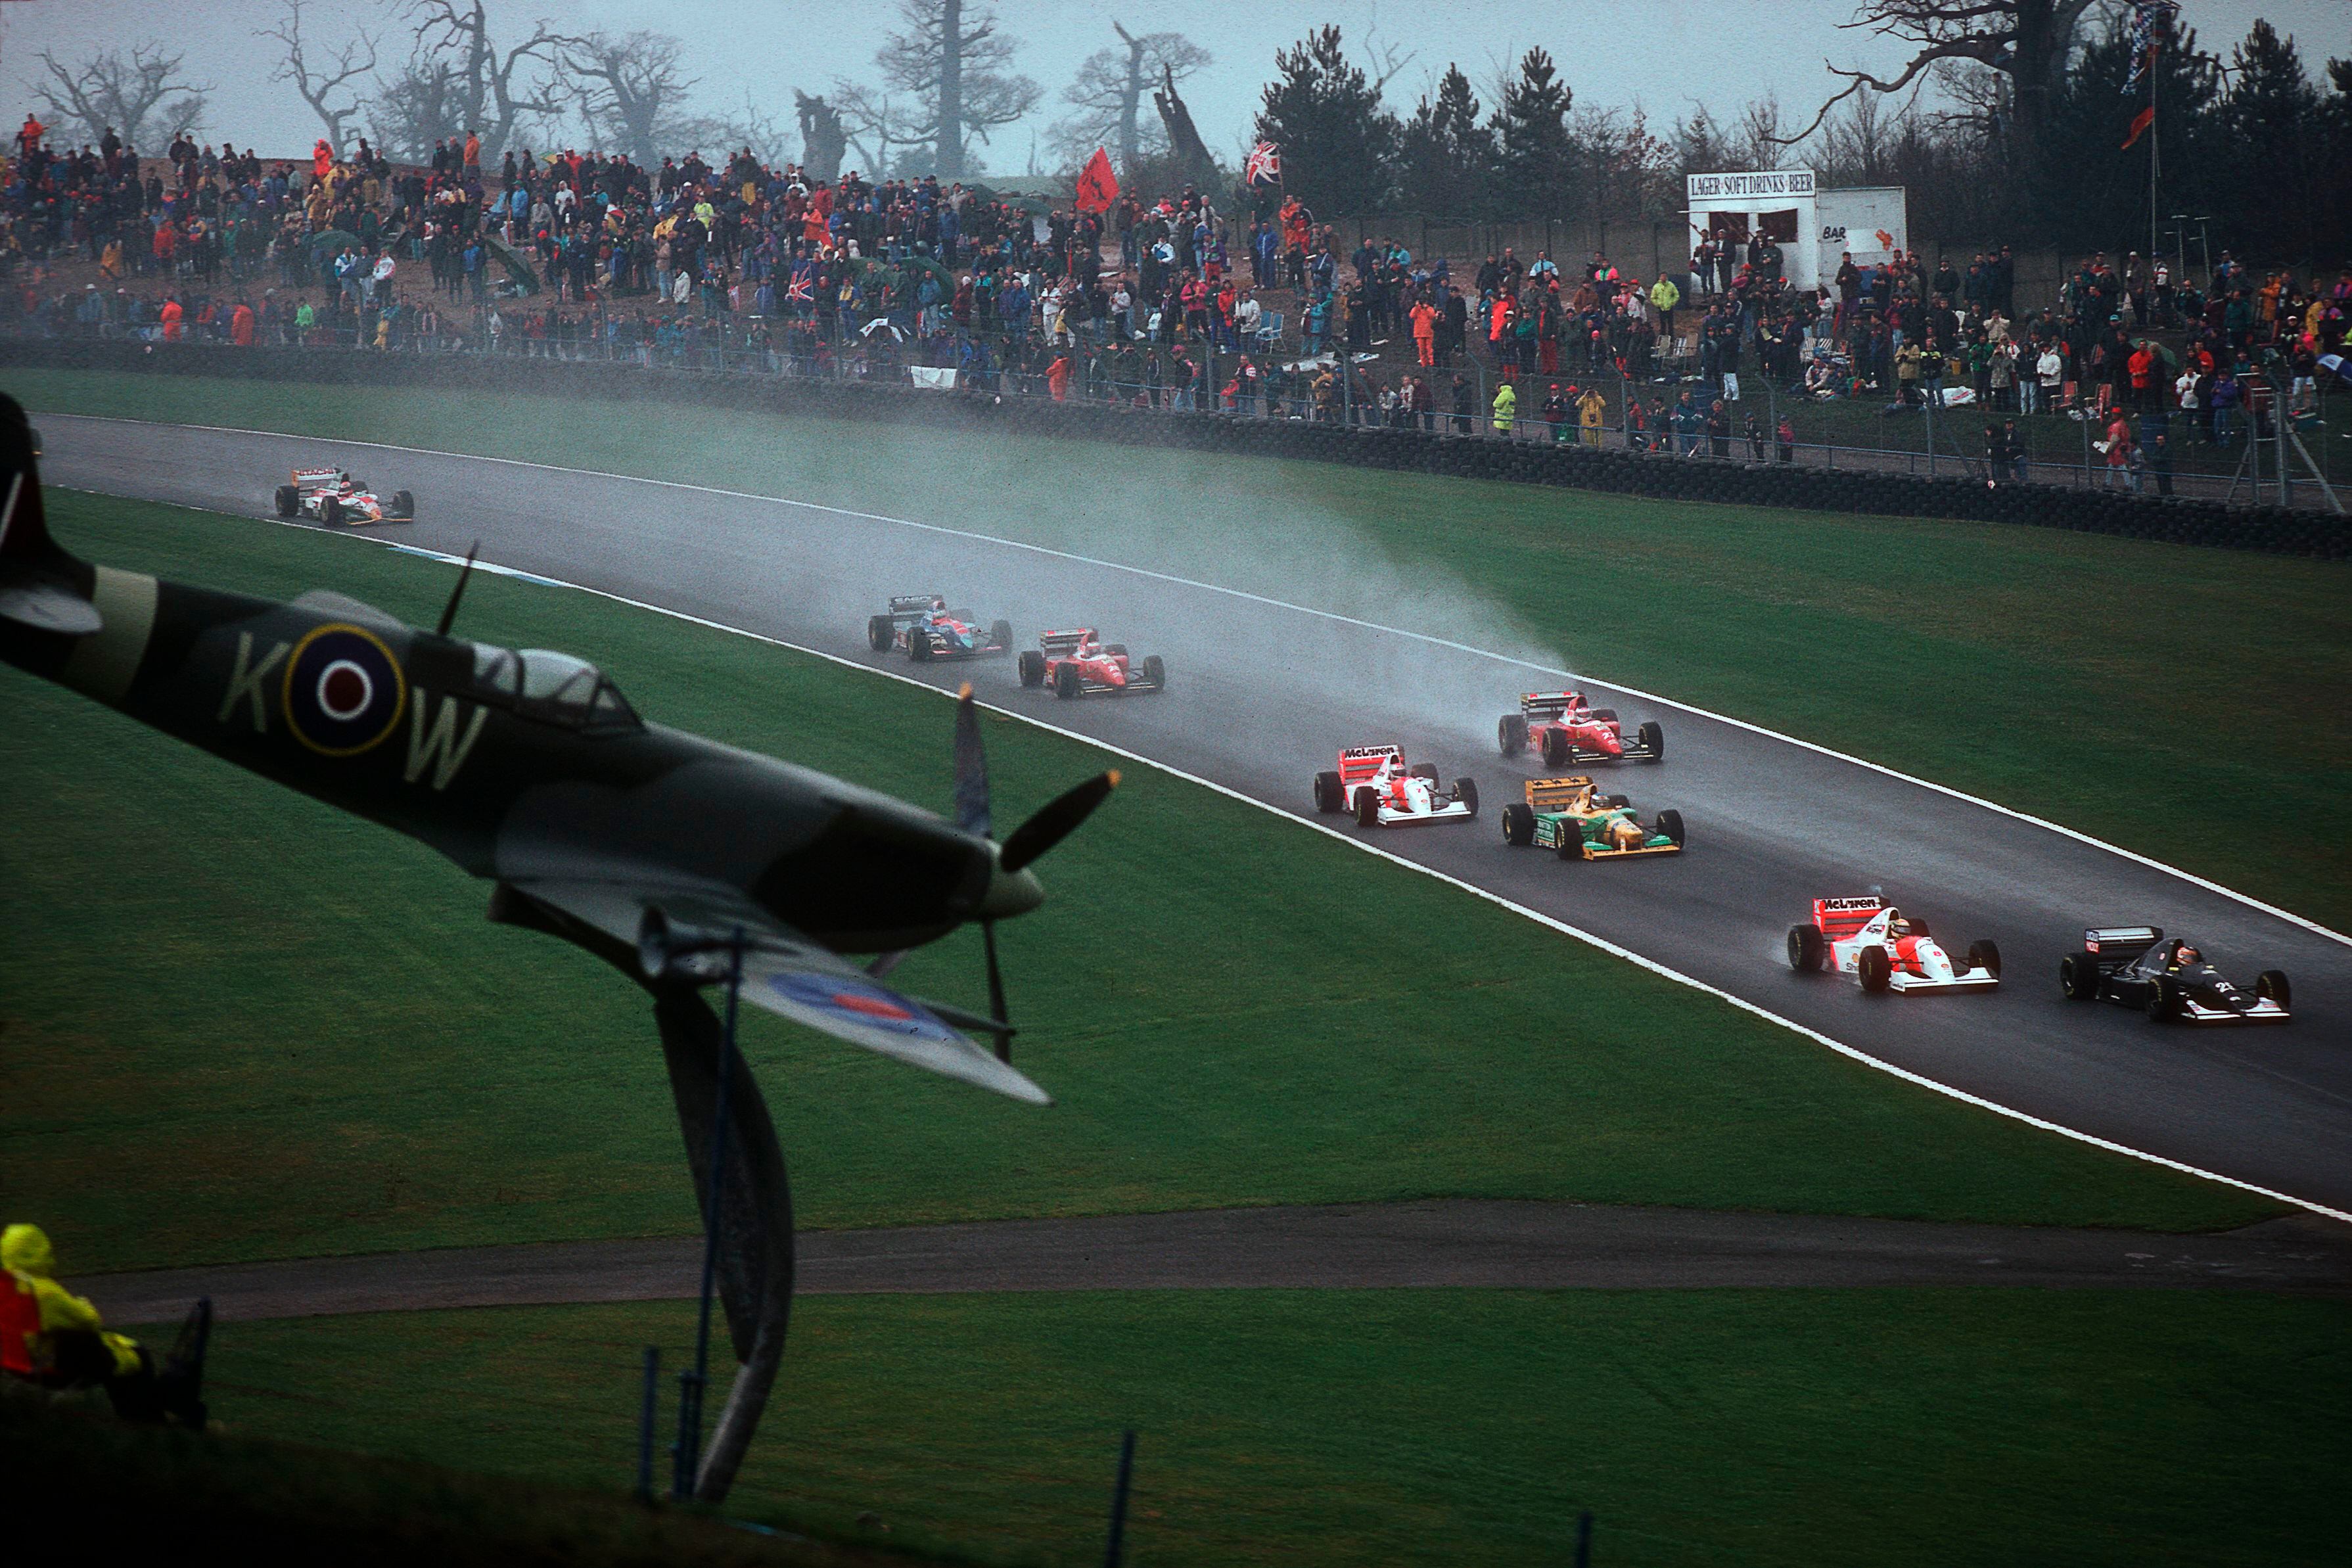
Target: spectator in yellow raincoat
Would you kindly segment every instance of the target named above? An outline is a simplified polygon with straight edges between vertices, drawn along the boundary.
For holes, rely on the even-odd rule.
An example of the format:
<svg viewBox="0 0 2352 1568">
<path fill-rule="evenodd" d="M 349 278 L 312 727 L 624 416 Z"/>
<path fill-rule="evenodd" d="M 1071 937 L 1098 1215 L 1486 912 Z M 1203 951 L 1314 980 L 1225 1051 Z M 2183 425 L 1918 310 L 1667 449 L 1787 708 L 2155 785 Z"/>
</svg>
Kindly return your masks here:
<svg viewBox="0 0 2352 1568">
<path fill-rule="evenodd" d="M 1607 402 L 1599 389 L 1588 387 L 1578 402 L 1582 443 L 1587 446 L 1597 447 L 1601 445 L 1601 433 Z"/>
<path fill-rule="evenodd" d="M 1513 384 L 1507 380 L 1499 386 L 1493 402 L 1493 427 L 1496 434 L 1507 438 L 1512 435 L 1515 422 L 1517 396 Z"/>
<path fill-rule="evenodd" d="M 159 1372 L 150 1352 L 133 1339 L 106 1331 L 97 1308 L 88 1300 L 71 1293 L 55 1279 L 55 1256 L 47 1236 L 37 1226 L 18 1222 L 0 1232 L 0 1264 L 7 1275 L 0 1289 L 0 1367 L 11 1377 L 55 1390 L 103 1385 L 118 1415 L 128 1420 L 160 1422 L 169 1415 L 201 1429 L 205 1410 L 199 1397 L 203 1351 L 210 1322 L 210 1300 L 200 1301 L 173 1354 Z"/>
<path fill-rule="evenodd" d="M 1649 291 L 1649 300 L 1659 315 L 1661 334 L 1670 338 L 1673 331 L 1673 313 L 1681 298 L 1681 291 L 1670 279 L 1662 274 L 1655 281 Z"/>
</svg>

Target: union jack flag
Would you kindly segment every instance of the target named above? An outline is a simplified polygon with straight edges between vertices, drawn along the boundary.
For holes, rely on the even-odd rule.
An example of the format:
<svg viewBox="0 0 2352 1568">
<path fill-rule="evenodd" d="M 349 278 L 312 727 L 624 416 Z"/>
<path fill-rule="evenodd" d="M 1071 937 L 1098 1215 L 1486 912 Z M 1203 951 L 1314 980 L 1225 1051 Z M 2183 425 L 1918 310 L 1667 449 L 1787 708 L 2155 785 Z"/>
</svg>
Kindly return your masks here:
<svg viewBox="0 0 2352 1568">
<path fill-rule="evenodd" d="M 814 302 L 811 276 L 805 271 L 795 271 L 786 291 L 786 300 L 789 304 L 813 306 Z"/>
<path fill-rule="evenodd" d="M 1259 183 L 1277 183 L 1281 179 L 1280 158 L 1276 146 L 1269 142 L 1259 142 L 1245 157 L 1244 165 L 1245 183 L 1253 184 Z"/>
<path fill-rule="evenodd" d="M 2122 90 L 2127 97 L 2136 91 L 2161 41 L 2161 31 L 2168 27 L 2180 10 L 2177 0 L 2141 0 L 2133 6 L 2129 34 L 2131 66 Z"/>
</svg>

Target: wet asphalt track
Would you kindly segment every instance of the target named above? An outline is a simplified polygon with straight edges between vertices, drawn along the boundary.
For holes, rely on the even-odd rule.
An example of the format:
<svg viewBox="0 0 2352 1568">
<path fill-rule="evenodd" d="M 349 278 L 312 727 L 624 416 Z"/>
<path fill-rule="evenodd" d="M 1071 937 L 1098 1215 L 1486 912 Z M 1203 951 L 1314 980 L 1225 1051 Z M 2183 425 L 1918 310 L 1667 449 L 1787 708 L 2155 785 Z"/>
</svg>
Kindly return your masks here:
<svg viewBox="0 0 2352 1568">
<path fill-rule="evenodd" d="M 485 560 L 668 607 L 872 665 L 863 629 L 888 593 L 939 590 L 988 616 L 1007 616 L 1024 643 L 1042 626 L 1085 624 L 1169 663 L 1171 690 L 1160 697 L 1067 702 L 1018 687 L 1011 661 L 888 666 L 946 689 L 971 678 L 984 700 L 1116 744 L 1300 815 L 1311 815 L 1308 781 L 1341 744 L 1398 740 L 1411 757 L 1477 780 L 1486 804 L 1477 824 L 1383 833 L 1381 847 L 1590 931 L 1913 1073 L 2080 1131 L 2339 1210 L 2352 1210 L 2352 947 L 2171 874 L 1972 804 L 1780 740 L 1598 687 L 1629 723 L 1654 717 L 1666 728 L 1666 761 L 1597 771 L 1645 814 L 1676 805 L 1690 826 L 1687 854 L 1615 864 L 1572 864 L 1501 845 L 1495 814 L 1539 767 L 1496 754 L 1493 723 L 1522 690 L 1558 682 L 1507 660 L 1116 568 L 836 511 L 460 457 L 44 415 L 45 478 L 60 485 L 265 517 L 274 482 L 297 463 L 339 459 L 383 487 L 413 489 L 423 521 L 385 534 L 422 548 L 460 553 L 478 537 Z M 2125 1008 L 2065 1003 L 2054 975 L 2085 925 L 2146 922 L 2197 937 L 2234 979 L 2278 966 L 2292 975 L 2296 1019 L 2281 1028 L 2160 1028 Z M 1790 972 L 1783 936 L 1814 896 L 1856 892 L 1877 882 L 1958 950 L 1983 936 L 2000 942 L 2008 981 L 1993 994 L 1865 998 L 1848 981 Z"/>
</svg>

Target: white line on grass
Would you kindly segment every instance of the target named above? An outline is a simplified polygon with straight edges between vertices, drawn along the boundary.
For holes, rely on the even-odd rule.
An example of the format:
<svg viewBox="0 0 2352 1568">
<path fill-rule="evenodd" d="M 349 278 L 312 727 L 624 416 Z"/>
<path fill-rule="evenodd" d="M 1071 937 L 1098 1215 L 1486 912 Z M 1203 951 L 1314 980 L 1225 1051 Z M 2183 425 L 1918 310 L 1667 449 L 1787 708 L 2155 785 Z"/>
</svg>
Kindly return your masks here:
<svg viewBox="0 0 2352 1568">
<path fill-rule="evenodd" d="M 980 702 L 988 710 L 1144 766 L 1275 816 L 1362 852 L 1444 883 L 1674 982 L 1706 994 L 1882 1072 L 1959 1101 L 2088 1145 L 2287 1204 L 2332 1219 L 2352 1223 L 2350 1213 L 2094 1135 L 1993 1101 L 1884 1060 L 1686 973 L 1468 881 L 1414 861 L 1219 783 L 1107 742 L 1053 724 L 1024 712 Z M 537 584 L 578 591 L 680 621 L 819 658 L 840 668 L 886 679 L 952 700 L 956 694 L 910 676 L 611 591 L 519 572 L 504 572 Z M 465 558 L 376 537 L 349 533 L 341 537 L 397 549 L 399 552 L 462 566 Z M 311 532 L 323 531 L 300 522 L 286 522 Z"/>
<path fill-rule="evenodd" d="M 1013 549 L 1219 595 L 1439 647 L 1543 675 L 1578 679 L 1575 672 L 1427 634 L 1381 624 L 1220 584 L 991 534 L 791 499 L 689 483 L 501 458 L 332 437 L 313 437 L 241 428 L 68 415 L 63 417 L 225 434 L 259 435 L 503 465 L 547 472 L 605 479 L 813 510 Z M 1740 719 L 1602 678 L 1592 678 L 1597 683 L 1645 700 L 1730 726 L 1942 795 L 2059 835 L 2178 879 L 2350 948 L 2352 937 L 2303 916 L 2186 870 L 2059 824 L 1948 786 Z"/>
</svg>

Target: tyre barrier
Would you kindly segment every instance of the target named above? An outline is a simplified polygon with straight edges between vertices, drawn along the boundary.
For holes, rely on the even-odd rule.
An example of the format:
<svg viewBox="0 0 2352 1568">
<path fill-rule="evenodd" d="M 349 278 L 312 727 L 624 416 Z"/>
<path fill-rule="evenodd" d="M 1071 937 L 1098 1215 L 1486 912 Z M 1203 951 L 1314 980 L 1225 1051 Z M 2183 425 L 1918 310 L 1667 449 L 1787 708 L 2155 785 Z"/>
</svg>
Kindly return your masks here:
<svg viewBox="0 0 2352 1568">
<path fill-rule="evenodd" d="M 2340 561 L 2352 558 L 2352 521 L 2322 512 L 2036 484 L 1989 486 L 1979 479 L 1854 469 L 1811 468 L 1559 444 L 1519 443 L 1410 428 L 1348 426 L 1224 414 L 1136 411 L 1119 406 L 908 386 L 520 356 L 435 355 L 65 340 L 0 339 L 0 367 L 79 369 L 221 376 L 343 385 L 475 390 L 609 400 L 636 399 L 928 426 L 994 429 L 1066 438 L 1348 465 L 1359 468 L 1594 490 L 1648 500 L 1765 506 L 1884 516 L 2007 523 L 2182 544 Z"/>
</svg>

